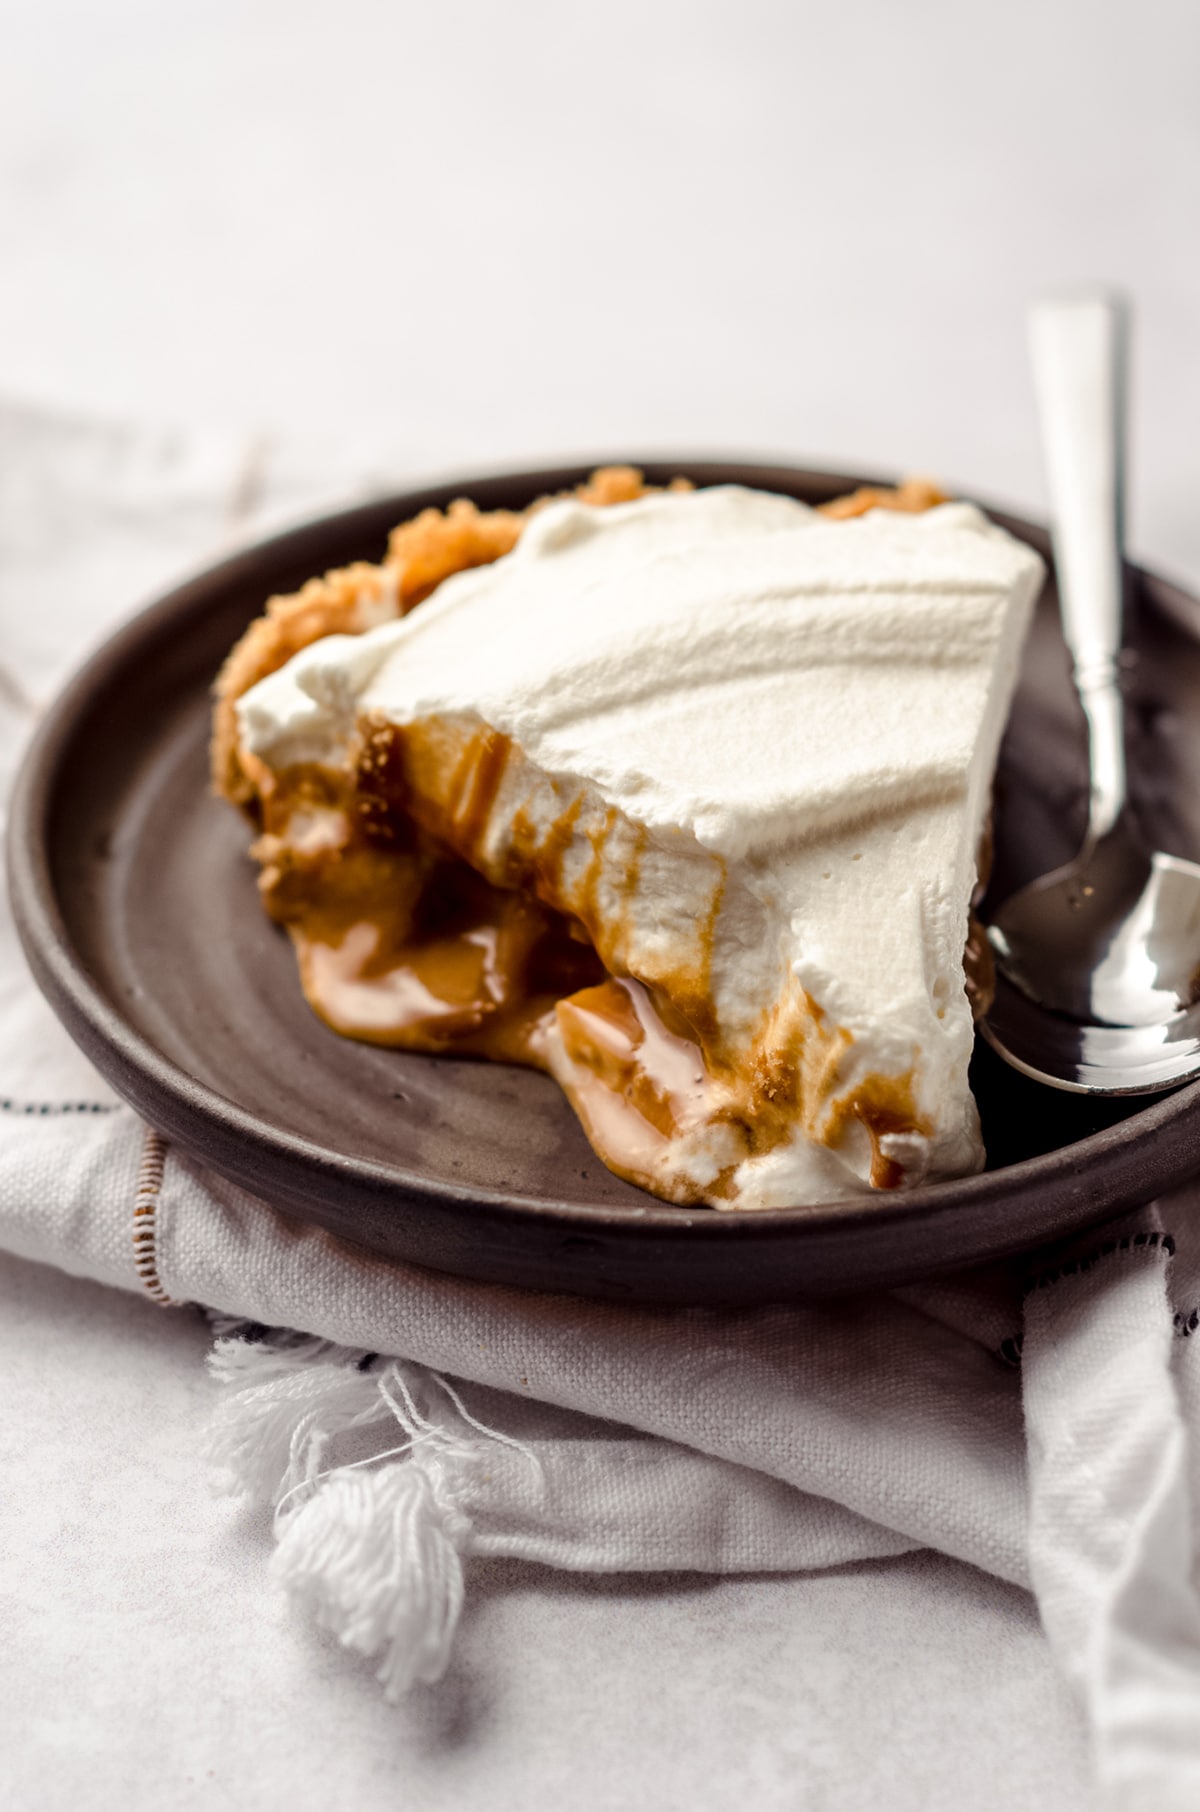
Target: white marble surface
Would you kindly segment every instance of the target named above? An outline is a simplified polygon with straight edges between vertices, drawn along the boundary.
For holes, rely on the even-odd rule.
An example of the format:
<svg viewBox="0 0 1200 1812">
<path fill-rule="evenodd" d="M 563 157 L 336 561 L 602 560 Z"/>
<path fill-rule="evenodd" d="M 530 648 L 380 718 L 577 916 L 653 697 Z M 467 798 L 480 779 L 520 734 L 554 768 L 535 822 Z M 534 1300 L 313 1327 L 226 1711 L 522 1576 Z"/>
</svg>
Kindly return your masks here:
<svg viewBox="0 0 1200 1812">
<path fill-rule="evenodd" d="M 932 0 L 903 6 L 616 4 L 604 13 L 521 0 L 514 7 L 133 0 L 9 0 L 0 19 L 0 396 L 67 412 L 272 439 L 307 470 L 407 475 L 626 448 L 744 448 L 835 465 L 935 471 L 954 484 L 1036 506 L 1042 493 L 1023 353 L 1022 302 L 1036 285 L 1098 273 L 1133 290 L 1139 306 L 1133 519 L 1135 545 L 1158 563 L 1200 578 L 1194 423 L 1200 406 L 1200 116 L 1194 104 L 1200 13 L 1188 0 L 1149 0 L 1135 10 L 1081 0 L 1015 0 L 1000 13 Z M 198 1454 L 208 1402 L 199 1322 L 10 1260 L 0 1262 L 0 1603 L 0 1803 L 19 1809 L 263 1805 L 673 1807 L 1082 1807 L 1089 1804 L 1081 1733 L 1024 1595 L 926 1556 L 802 1580 L 587 1582 L 497 1566 L 481 1581 L 452 1678 L 394 1712 L 359 1666 L 283 1622 L 265 1583 L 267 1532 L 207 1494 Z M 3 476 L 12 520 L 35 465 L 9 446 Z M 4 645 L 26 594 L 19 574 L 0 615 Z"/>
</svg>

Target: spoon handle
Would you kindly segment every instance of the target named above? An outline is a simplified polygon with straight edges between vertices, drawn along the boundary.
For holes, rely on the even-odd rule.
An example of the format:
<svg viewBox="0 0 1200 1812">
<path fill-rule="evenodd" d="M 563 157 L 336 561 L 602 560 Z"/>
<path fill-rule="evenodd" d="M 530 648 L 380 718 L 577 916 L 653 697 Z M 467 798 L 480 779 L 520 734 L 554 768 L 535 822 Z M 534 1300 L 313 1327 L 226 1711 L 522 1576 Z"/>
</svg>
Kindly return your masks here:
<svg viewBox="0 0 1200 1812">
<path fill-rule="evenodd" d="M 1101 292 L 1035 303 L 1030 314 L 1030 348 L 1052 514 L 1052 533 L 1064 631 L 1089 732 L 1090 801 L 1086 849 L 1090 850 L 1117 822 L 1126 802 L 1124 711 L 1118 675 L 1123 633 L 1123 579 L 1122 556 L 1127 322 L 1124 305 Z"/>
</svg>

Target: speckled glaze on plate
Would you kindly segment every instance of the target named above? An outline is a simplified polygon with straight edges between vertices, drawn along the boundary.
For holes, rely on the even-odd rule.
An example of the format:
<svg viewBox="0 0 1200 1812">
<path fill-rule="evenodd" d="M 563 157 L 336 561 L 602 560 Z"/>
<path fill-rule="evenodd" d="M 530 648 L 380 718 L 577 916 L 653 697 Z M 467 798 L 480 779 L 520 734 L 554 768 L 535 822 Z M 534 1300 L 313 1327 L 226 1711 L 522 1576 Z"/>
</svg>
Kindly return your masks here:
<svg viewBox="0 0 1200 1812">
<path fill-rule="evenodd" d="M 208 688 L 224 655 L 266 598 L 334 565 L 381 557 L 389 528 L 423 508 L 469 494 L 482 508 L 514 507 L 580 481 L 590 466 L 463 480 L 361 506 L 257 545 L 192 580 L 138 616 L 88 662 L 45 718 L 16 785 L 10 821 L 9 880 L 21 938 L 39 983 L 83 1051 L 148 1121 L 214 1169 L 290 1212 L 378 1252 L 474 1278 L 594 1296 L 677 1302 L 759 1302 L 903 1281 L 1052 1241 L 1156 1194 L 1200 1168 L 1200 1083 L 1153 1102 L 1104 1103 L 1044 1092 L 978 1049 L 973 1076 L 990 1157 L 985 1174 L 909 1192 L 741 1215 L 666 1206 L 612 1177 L 594 1156 L 563 1096 L 547 1077 L 513 1068 L 382 1050 L 337 1038 L 304 1005 L 288 940 L 266 920 L 257 898 L 245 824 L 207 789 Z M 1049 586 L 1032 632 L 997 780 L 995 896 L 1072 854 L 1082 829 L 1083 737 Z M 1164 580 L 1133 572 L 1139 662 L 1132 699 L 1134 783 L 1158 847 L 1200 858 L 1200 603 Z M 699 483 L 734 482 L 821 502 L 863 481 L 791 468 L 681 460 L 644 463 L 652 482 L 683 472 Z M 992 511 L 1005 526 L 1049 556 L 1044 531 Z"/>
</svg>

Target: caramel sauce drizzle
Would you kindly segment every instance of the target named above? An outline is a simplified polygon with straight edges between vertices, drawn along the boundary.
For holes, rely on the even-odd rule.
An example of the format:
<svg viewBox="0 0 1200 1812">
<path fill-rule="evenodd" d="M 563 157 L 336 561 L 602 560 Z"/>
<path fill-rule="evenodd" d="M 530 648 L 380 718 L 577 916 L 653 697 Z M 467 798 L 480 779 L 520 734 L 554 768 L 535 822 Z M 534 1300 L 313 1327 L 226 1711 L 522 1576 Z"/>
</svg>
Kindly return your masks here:
<svg viewBox="0 0 1200 1812">
<path fill-rule="evenodd" d="M 296 948 L 305 995 L 320 1017 L 342 1035 L 382 1045 L 483 1056 L 544 1066 L 543 1029 L 559 998 L 600 982 L 605 974 L 593 949 L 576 934 L 568 921 L 529 896 L 496 888 L 449 848 L 403 818 L 382 821 L 378 795 L 332 803 L 328 787 L 295 770 L 266 804 L 267 833 L 255 848 L 264 866 L 259 884 L 269 913 L 287 928 Z M 294 840 L 294 825 L 312 822 L 316 809 L 328 818 L 328 838 L 309 850 Z"/>
<path fill-rule="evenodd" d="M 559 1001 L 556 1016 L 565 1066 L 554 1070 L 593 1145 L 611 1167 L 630 1181 L 663 1190 L 665 1184 L 655 1167 L 672 1139 L 685 1126 L 701 1123 L 707 1116 L 711 1081 L 699 1043 L 663 1000 L 632 978 L 608 977 L 602 984 Z"/>
<path fill-rule="evenodd" d="M 917 1132 L 928 1135 L 932 1130 L 930 1123 L 917 1112 L 914 1091 L 914 1073 L 911 1069 L 899 1076 L 869 1075 L 844 1100 L 835 1102 L 827 1123 L 827 1142 L 834 1146 L 843 1143 L 852 1123 L 857 1122 L 869 1135 L 872 1155 L 869 1178 L 872 1187 L 881 1190 L 894 1189 L 902 1183 L 904 1174 L 901 1165 L 883 1150 L 882 1141 L 887 1135 Z"/>
<path fill-rule="evenodd" d="M 452 804 L 450 813 L 454 845 L 466 854 L 474 852 L 481 843 L 497 798 L 512 748 L 510 739 L 495 731 L 485 729 L 469 743 L 456 769 L 451 785 Z"/>
<path fill-rule="evenodd" d="M 701 1123 L 720 1128 L 728 1159 L 704 1198 L 729 1196 L 738 1164 L 779 1144 L 801 1123 L 811 1136 L 836 1149 L 857 1121 L 872 1141 L 871 1184 L 889 1190 L 904 1180 L 901 1166 L 881 1149 L 887 1133 L 929 1130 L 916 1111 L 913 1077 L 873 1077 L 838 1097 L 840 1067 L 852 1040 L 806 994 L 764 1021 L 748 1072 L 730 1064 L 717 1042 L 711 1007 L 712 964 L 726 881 L 723 867 L 698 933 L 695 966 L 655 988 L 606 966 L 596 948 L 606 856 L 619 828 L 615 809 L 581 832 L 582 794 L 570 800 L 548 832 L 540 833 L 520 807 L 509 817 L 499 882 L 483 872 L 489 825 L 514 760 L 509 738 L 480 730 L 448 768 L 442 750 L 390 725 L 366 732 L 352 774 L 309 768 L 290 770 L 264 792 L 260 885 L 269 913 L 287 928 L 296 948 L 304 993 L 319 1016 L 340 1035 L 380 1045 L 509 1061 L 554 1071 L 598 1153 L 615 1172 L 660 1194 L 676 1193 L 659 1164 L 672 1138 Z M 624 862 L 623 889 L 635 889 L 648 849 L 648 832 L 639 826 Z M 571 881 L 564 871 L 583 841 L 591 850 Z M 429 776 L 438 776 L 440 797 L 430 795 Z"/>
</svg>

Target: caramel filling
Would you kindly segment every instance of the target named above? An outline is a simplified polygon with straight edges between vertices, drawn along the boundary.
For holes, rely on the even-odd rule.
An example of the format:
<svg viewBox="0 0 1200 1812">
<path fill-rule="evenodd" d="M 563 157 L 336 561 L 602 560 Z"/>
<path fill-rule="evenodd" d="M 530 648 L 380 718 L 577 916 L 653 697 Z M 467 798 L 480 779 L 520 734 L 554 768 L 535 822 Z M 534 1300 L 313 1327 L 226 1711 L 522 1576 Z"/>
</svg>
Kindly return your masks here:
<svg viewBox="0 0 1200 1812">
<path fill-rule="evenodd" d="M 569 920 L 529 896 L 497 889 L 448 848 L 412 825 L 398 824 L 391 840 L 365 828 L 352 798 L 342 802 L 316 772 L 307 772 L 265 799 L 265 833 L 254 850 L 264 865 L 259 884 L 270 915 L 286 926 L 296 947 L 304 992 L 319 1016 L 341 1035 L 383 1045 L 481 1056 L 544 1066 L 541 1037 L 559 999 L 602 982 L 605 973 L 594 951 Z"/>
<path fill-rule="evenodd" d="M 567 1093 L 595 1150 L 617 1174 L 676 1200 L 695 1201 L 700 1191 L 665 1174 L 662 1160 L 679 1136 L 703 1128 L 717 1167 L 701 1199 L 728 1198 L 737 1166 L 803 1131 L 833 1149 L 866 1134 L 871 1186 L 888 1190 L 904 1182 L 903 1167 L 884 1147 L 887 1135 L 929 1132 L 916 1107 L 913 1073 L 845 1086 L 840 1070 L 852 1042 L 807 996 L 772 1011 L 748 1061 L 725 1052 L 711 1020 L 708 967 L 722 887 L 716 889 L 707 923 L 697 928 L 698 969 L 653 988 L 616 969 L 620 932 L 603 925 L 596 889 L 613 817 L 581 834 L 579 799 L 539 839 L 518 811 L 501 850 L 488 852 L 488 828 L 512 750 L 505 738 L 480 732 L 452 762 L 433 737 L 378 727 L 365 736 L 352 773 L 297 768 L 269 778 L 262 791 L 264 833 L 255 847 L 265 905 L 293 938 L 306 998 L 326 1024 L 343 1036 L 386 1046 L 515 1062 L 552 1073 Z M 636 885 L 642 845 L 635 843 L 624 872 L 627 891 Z M 580 870 L 580 835 L 591 851 Z"/>
<path fill-rule="evenodd" d="M 608 978 L 599 985 L 560 1000 L 555 1013 L 567 1070 L 559 1077 L 592 1145 L 620 1173 L 638 1181 L 654 1176 L 657 1161 L 682 1128 L 703 1123 L 708 1114 L 712 1080 L 699 1042 L 668 1005 L 632 978 Z"/>
<path fill-rule="evenodd" d="M 676 1010 L 637 981 L 608 974 L 579 919 L 547 905 L 533 893 L 494 885 L 456 852 L 480 836 L 504 760 L 498 738 L 482 743 L 451 783 L 459 804 L 436 836 L 410 815 L 384 803 L 389 761 L 378 746 L 363 761 L 358 789 L 324 769 L 292 770 L 263 794 L 264 833 L 255 847 L 265 905 L 292 937 L 306 999 L 327 1025 L 344 1036 L 380 1045 L 509 1061 L 548 1071 L 552 1030 L 563 1057 L 555 1069 L 593 1145 L 616 1172 L 642 1184 L 653 1178 L 656 1162 L 680 1127 L 702 1120 L 711 1077 L 700 1042 Z M 571 832 L 571 813 L 541 846 L 536 867 L 546 890 Z"/>
</svg>

